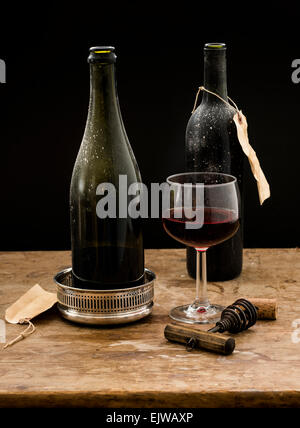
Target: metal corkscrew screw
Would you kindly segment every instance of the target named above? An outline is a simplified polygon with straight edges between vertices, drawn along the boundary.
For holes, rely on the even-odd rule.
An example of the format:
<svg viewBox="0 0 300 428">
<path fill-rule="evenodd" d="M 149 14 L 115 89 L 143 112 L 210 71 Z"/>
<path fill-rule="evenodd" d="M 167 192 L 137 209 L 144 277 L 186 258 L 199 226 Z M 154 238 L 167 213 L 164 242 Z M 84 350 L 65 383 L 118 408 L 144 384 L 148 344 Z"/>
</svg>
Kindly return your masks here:
<svg viewBox="0 0 300 428">
<path fill-rule="evenodd" d="M 245 299 L 237 299 L 233 304 L 229 306 L 224 309 L 221 315 L 221 319 L 216 323 L 215 327 L 211 328 L 208 332 L 219 332 L 221 333 L 227 331 L 231 333 L 238 333 L 249 328 L 255 324 L 257 319 L 257 310 L 255 306 L 249 301 Z"/>
</svg>

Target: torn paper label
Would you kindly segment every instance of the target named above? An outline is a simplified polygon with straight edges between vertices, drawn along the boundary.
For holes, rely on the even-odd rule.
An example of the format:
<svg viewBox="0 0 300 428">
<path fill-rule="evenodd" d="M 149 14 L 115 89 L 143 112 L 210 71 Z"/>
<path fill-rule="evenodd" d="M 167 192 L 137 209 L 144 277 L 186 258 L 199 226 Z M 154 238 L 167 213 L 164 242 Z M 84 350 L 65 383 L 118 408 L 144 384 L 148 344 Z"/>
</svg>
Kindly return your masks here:
<svg viewBox="0 0 300 428">
<path fill-rule="evenodd" d="M 37 284 L 36 284 L 7 309 L 5 313 L 5 318 L 7 322 L 15 324 L 22 322 L 22 320 L 29 320 L 49 309 L 57 302 L 57 297 L 56 293 L 51 293 L 46 291 L 41 287 Z"/>
<path fill-rule="evenodd" d="M 253 174 L 257 182 L 260 204 L 262 205 L 265 200 L 270 197 L 270 188 L 265 176 L 262 170 L 258 159 L 254 150 L 249 143 L 247 127 L 248 127 L 246 118 L 240 110 L 234 115 L 233 119 L 236 125 L 238 139 L 245 154 L 248 158 L 251 168 Z"/>
</svg>

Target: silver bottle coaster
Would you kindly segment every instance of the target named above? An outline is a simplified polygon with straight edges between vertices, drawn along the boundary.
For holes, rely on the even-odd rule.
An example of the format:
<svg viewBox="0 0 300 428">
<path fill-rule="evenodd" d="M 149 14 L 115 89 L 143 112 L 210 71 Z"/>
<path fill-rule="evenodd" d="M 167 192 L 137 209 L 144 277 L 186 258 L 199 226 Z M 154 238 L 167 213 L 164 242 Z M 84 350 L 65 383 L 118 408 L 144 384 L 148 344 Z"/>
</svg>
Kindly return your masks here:
<svg viewBox="0 0 300 428">
<path fill-rule="evenodd" d="M 151 313 L 153 304 L 155 274 L 151 271 L 145 268 L 145 280 L 143 284 L 136 287 L 112 290 L 89 290 L 72 287 L 72 268 L 70 267 L 56 274 L 54 278 L 57 288 L 58 309 L 63 317 L 72 321 L 83 324 L 100 324 L 105 325 L 129 323 L 145 317 Z"/>
</svg>

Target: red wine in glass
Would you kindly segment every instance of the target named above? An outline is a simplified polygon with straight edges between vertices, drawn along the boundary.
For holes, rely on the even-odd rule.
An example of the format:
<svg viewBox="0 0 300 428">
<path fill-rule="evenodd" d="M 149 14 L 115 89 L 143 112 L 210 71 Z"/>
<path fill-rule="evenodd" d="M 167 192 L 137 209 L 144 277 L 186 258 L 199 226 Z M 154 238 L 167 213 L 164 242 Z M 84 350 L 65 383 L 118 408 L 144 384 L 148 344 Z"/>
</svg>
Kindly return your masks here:
<svg viewBox="0 0 300 428">
<path fill-rule="evenodd" d="M 207 248 L 220 243 L 230 238 L 235 234 L 239 227 L 239 220 L 235 212 L 229 209 L 223 209 L 211 207 L 205 207 L 202 209 L 203 213 L 203 222 L 199 223 L 199 227 L 189 228 L 185 227 L 190 223 L 196 226 L 197 221 L 190 218 L 192 214 L 190 209 L 181 207 L 179 208 L 173 208 L 164 214 L 163 225 L 166 232 L 172 237 L 183 244 L 196 248 Z M 194 215 L 197 220 L 197 210 L 195 210 Z"/>
</svg>

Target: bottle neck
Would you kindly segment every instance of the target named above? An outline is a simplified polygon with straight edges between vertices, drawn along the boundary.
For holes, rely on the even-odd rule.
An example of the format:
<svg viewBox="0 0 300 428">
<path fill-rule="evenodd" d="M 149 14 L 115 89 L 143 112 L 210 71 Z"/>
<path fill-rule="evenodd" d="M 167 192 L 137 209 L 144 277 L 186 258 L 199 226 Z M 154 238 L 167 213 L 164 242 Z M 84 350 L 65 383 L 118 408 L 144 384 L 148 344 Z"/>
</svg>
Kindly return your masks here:
<svg viewBox="0 0 300 428">
<path fill-rule="evenodd" d="M 217 94 L 227 101 L 227 84 L 226 61 L 226 49 L 210 49 L 208 50 L 204 50 L 204 87 L 209 90 Z M 223 103 L 217 97 L 211 94 L 205 92 L 203 96 L 203 101 L 211 103 Z"/>
<path fill-rule="evenodd" d="M 90 90 L 89 113 L 89 118 L 97 122 L 103 118 L 106 122 L 114 117 L 119 117 L 119 107 L 116 88 L 115 73 L 115 67 L 113 63 L 107 64 L 99 63 L 90 64 Z"/>
</svg>

